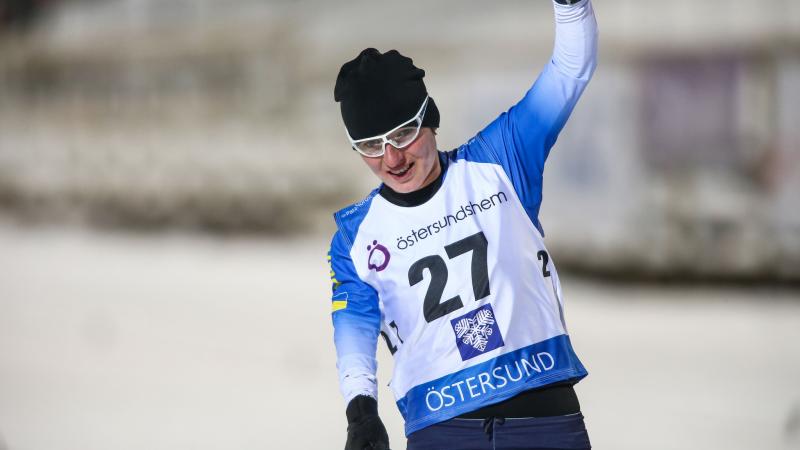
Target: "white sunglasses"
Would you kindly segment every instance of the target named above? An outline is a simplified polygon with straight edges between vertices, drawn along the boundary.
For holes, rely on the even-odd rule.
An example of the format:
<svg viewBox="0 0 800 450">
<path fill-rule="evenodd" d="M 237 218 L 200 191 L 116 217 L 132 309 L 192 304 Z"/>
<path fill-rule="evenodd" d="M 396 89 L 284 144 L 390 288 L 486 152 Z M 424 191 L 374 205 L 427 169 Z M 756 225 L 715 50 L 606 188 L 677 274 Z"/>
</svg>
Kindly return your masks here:
<svg viewBox="0 0 800 450">
<path fill-rule="evenodd" d="M 385 152 L 385 147 L 387 143 L 398 149 L 404 148 L 411 144 L 417 137 L 420 131 L 423 118 L 425 114 L 429 98 L 427 95 L 419 111 L 413 118 L 384 134 L 373 137 L 355 140 L 352 139 L 346 129 L 346 132 L 351 143 L 353 149 L 365 156 L 374 158 L 381 157 Z"/>
</svg>

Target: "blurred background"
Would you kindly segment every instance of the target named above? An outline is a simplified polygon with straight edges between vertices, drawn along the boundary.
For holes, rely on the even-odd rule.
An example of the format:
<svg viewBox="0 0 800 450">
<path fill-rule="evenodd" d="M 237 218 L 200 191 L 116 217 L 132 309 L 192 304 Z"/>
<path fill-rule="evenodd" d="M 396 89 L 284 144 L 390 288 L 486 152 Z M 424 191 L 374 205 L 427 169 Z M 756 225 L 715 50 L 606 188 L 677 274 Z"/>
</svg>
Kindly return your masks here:
<svg viewBox="0 0 800 450">
<path fill-rule="evenodd" d="M 377 182 L 348 145 L 331 90 L 340 65 L 366 47 L 401 50 L 427 71 L 426 83 L 443 115 L 438 138 L 442 151 L 458 146 L 525 94 L 552 50 L 553 15 L 549 0 L 401 2 L 293 0 L 0 0 L 0 450 L 289 448 L 342 449 L 346 425 L 336 377 L 325 254 L 334 228 L 330 213 L 363 197 Z M 542 217 L 549 248 L 562 273 L 570 332 L 590 376 L 577 387 L 595 449 L 800 449 L 800 105 L 800 3 L 790 0 L 665 1 L 593 0 L 601 31 L 600 66 L 548 159 Z M 391 375 L 391 356 L 380 347 L 381 409 L 395 448 L 404 448 L 402 420 L 385 385 Z"/>
</svg>

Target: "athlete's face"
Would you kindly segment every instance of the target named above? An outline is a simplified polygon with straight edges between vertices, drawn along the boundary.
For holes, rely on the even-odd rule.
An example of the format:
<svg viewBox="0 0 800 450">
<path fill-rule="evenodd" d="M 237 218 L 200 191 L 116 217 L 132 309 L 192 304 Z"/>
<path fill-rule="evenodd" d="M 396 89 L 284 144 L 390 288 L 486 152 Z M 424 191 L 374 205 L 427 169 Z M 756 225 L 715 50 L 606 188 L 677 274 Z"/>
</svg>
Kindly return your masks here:
<svg viewBox="0 0 800 450">
<path fill-rule="evenodd" d="M 363 156 L 361 157 L 369 167 L 381 180 L 385 184 L 393 190 L 400 193 L 408 193 L 418 190 L 434 181 L 442 171 L 439 163 L 435 135 L 432 129 L 426 127 L 421 129 L 416 139 L 406 147 L 398 149 L 386 143 L 384 155 L 376 158 Z"/>
</svg>

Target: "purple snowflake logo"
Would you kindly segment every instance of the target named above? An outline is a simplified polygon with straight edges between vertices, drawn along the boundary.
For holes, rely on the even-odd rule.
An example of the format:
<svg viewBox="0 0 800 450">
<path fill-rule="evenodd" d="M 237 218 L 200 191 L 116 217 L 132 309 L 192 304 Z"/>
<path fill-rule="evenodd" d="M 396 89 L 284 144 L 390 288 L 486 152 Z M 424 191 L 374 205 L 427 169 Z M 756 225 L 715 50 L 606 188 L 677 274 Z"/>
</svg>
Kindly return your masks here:
<svg viewBox="0 0 800 450">
<path fill-rule="evenodd" d="M 390 255 L 388 250 L 385 246 L 378 244 L 377 240 L 373 240 L 372 245 L 367 245 L 367 251 L 369 251 L 368 260 L 368 269 L 378 272 L 383 271 L 387 267 L 390 260 Z"/>
<path fill-rule="evenodd" d="M 504 344 L 500 331 L 497 325 L 495 316 L 490 304 L 487 304 L 479 308 L 455 319 L 451 320 L 452 325 L 456 336 L 456 343 L 463 361 L 503 346 Z"/>
</svg>

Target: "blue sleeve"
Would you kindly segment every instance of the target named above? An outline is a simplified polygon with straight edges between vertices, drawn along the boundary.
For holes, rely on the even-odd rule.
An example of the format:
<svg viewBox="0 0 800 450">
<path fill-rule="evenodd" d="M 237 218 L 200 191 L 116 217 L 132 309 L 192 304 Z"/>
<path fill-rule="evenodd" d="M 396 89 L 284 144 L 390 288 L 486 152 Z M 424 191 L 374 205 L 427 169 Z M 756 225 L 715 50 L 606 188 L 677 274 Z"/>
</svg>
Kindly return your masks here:
<svg viewBox="0 0 800 450">
<path fill-rule="evenodd" d="M 375 358 L 381 318 L 377 292 L 358 277 L 350 256 L 351 243 L 340 229 L 333 237 L 328 257 L 332 284 L 332 318 L 334 329 L 334 339 L 337 355 L 337 366 L 341 391 L 346 404 L 357 395 L 367 395 L 377 399 L 377 382 L 376 375 L 377 363 Z"/>
<path fill-rule="evenodd" d="M 529 216 L 543 234 L 538 214 L 542 199 L 542 189 L 544 165 L 550 151 L 586 86 L 596 66 L 597 54 L 597 28 L 590 0 L 586 0 L 571 6 L 555 4 L 556 36 L 553 56 L 533 85 L 519 102 L 497 118 L 460 149 L 459 153 L 466 159 L 481 162 L 491 162 L 501 165 L 511 181 Z"/>
</svg>

